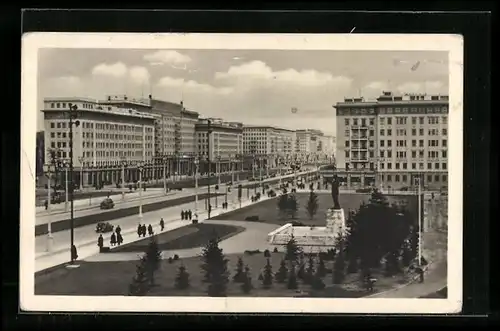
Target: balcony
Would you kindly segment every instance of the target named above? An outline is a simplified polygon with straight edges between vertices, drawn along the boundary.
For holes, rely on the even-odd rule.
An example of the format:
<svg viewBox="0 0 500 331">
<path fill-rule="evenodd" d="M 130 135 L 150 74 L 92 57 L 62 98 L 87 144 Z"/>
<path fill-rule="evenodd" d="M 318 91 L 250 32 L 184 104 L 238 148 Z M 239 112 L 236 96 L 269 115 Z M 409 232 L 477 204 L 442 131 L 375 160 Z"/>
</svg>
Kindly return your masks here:
<svg viewBox="0 0 500 331">
<path fill-rule="evenodd" d="M 357 125 L 349 127 L 352 129 L 350 130 L 359 130 L 364 131 L 369 129 L 370 128 L 366 125 L 362 126 L 360 125 Z"/>
<path fill-rule="evenodd" d="M 362 146 L 356 145 L 355 145 L 351 147 L 351 150 L 354 151 L 364 151 L 368 150 L 367 146 L 365 145 L 360 145 Z"/>
</svg>

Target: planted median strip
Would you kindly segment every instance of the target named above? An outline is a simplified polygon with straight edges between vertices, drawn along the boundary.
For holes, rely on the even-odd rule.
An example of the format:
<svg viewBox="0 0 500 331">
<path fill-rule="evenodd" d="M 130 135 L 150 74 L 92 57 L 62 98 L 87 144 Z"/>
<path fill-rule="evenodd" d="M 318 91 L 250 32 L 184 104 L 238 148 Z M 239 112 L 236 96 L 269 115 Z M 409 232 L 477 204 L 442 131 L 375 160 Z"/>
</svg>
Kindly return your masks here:
<svg viewBox="0 0 500 331">
<path fill-rule="evenodd" d="M 120 218 L 134 215 L 138 213 L 138 206 L 129 207 L 120 209 L 104 211 L 102 213 L 83 216 L 74 218 L 74 228 L 79 227 Z M 145 213 L 162 209 L 176 206 L 192 202 L 195 200 L 195 196 L 189 196 L 180 198 L 146 204 L 143 204 L 142 211 Z M 70 229 L 70 219 L 67 219 L 51 223 L 53 233 Z M 43 235 L 48 233 L 47 224 L 40 224 L 35 227 L 35 236 Z M 208 198 L 208 194 L 201 194 L 197 196 L 200 201 Z M 211 197 L 222 196 L 225 194 L 216 194 L 212 193 Z"/>
</svg>

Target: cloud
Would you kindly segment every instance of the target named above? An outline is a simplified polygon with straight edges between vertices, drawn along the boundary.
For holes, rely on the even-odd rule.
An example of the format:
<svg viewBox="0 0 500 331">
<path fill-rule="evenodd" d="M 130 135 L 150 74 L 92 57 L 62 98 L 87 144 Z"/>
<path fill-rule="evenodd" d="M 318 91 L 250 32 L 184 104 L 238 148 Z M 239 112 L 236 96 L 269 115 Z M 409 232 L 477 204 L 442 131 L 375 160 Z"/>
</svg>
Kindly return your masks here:
<svg viewBox="0 0 500 331">
<path fill-rule="evenodd" d="M 386 90 L 388 89 L 388 85 L 386 82 L 380 81 L 373 81 L 375 82 L 371 82 L 365 86 L 365 88 L 379 91 Z"/>
<path fill-rule="evenodd" d="M 99 75 L 117 77 L 122 77 L 126 75 L 127 73 L 127 67 L 124 63 L 120 62 L 117 62 L 113 64 L 102 63 L 95 66 L 92 70 L 92 75 L 96 75 L 95 76 Z"/>
<path fill-rule="evenodd" d="M 139 66 L 134 66 L 129 69 L 129 76 L 132 81 L 138 84 L 145 84 L 149 83 L 150 79 L 150 74 L 147 68 Z"/>
<path fill-rule="evenodd" d="M 166 64 L 185 64 L 191 62 L 192 59 L 188 56 L 180 53 L 176 51 L 168 50 L 164 50 L 144 55 L 143 59 L 151 64 L 165 63 Z"/>
<path fill-rule="evenodd" d="M 328 72 L 321 72 L 309 69 L 305 70 L 288 69 L 280 71 L 275 71 L 265 63 L 261 61 L 253 61 L 236 66 L 232 66 L 225 72 L 216 72 L 214 76 L 216 80 L 244 84 L 250 84 L 255 83 L 262 84 L 262 82 L 273 82 L 291 84 L 306 87 L 317 87 L 331 85 L 346 87 L 351 84 L 351 78 L 343 76 L 334 76 Z"/>
<path fill-rule="evenodd" d="M 185 80 L 181 78 L 174 78 L 166 76 L 166 77 L 161 78 L 158 82 L 157 86 L 161 88 L 162 87 L 176 88 L 182 90 L 189 90 L 192 92 L 198 92 L 220 94 L 225 95 L 229 94 L 234 90 L 230 87 L 216 87 L 209 84 L 200 83 L 196 81 L 192 80 Z"/>
<path fill-rule="evenodd" d="M 444 82 L 439 81 L 430 81 L 426 82 L 407 82 L 402 84 L 397 87 L 397 91 L 401 93 L 445 93 L 446 91 Z"/>
<path fill-rule="evenodd" d="M 41 86 L 42 90 L 46 96 L 67 96 L 65 97 L 74 96 L 80 96 L 81 92 L 83 88 L 84 84 L 80 78 L 75 76 L 62 76 L 58 77 L 53 77 L 47 80 L 47 82 Z"/>
</svg>

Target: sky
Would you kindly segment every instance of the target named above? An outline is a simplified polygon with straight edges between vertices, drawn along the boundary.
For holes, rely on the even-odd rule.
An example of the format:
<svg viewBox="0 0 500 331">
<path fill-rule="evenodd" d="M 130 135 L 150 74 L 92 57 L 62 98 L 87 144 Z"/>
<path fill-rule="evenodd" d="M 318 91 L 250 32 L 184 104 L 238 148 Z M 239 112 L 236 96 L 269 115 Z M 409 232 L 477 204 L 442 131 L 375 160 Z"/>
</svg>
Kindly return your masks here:
<svg viewBox="0 0 500 331">
<path fill-rule="evenodd" d="M 146 97 L 151 93 L 154 98 L 178 103 L 183 99 L 186 109 L 198 112 L 204 117 L 218 117 L 230 121 L 238 121 L 248 125 L 271 125 L 291 129 L 318 129 L 335 136 L 335 109 L 331 106 L 347 97 L 362 96 L 370 100 L 388 90 L 400 93 L 448 94 L 448 57 L 446 52 L 428 51 L 403 51 L 261 50 L 196 50 L 80 49 L 40 49 L 38 61 L 38 106 L 43 109 L 43 99 L 49 97 L 85 97 L 102 100 L 106 95 L 126 95 L 130 98 Z M 37 124 L 39 130 L 43 130 L 43 114 L 39 112 Z"/>
</svg>

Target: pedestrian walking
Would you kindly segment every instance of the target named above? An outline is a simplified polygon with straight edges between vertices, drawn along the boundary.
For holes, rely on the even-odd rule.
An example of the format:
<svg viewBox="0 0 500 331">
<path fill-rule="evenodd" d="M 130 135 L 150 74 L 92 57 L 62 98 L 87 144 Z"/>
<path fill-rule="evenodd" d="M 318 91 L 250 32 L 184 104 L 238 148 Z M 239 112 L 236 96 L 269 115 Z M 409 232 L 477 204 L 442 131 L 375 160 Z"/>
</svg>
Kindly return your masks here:
<svg viewBox="0 0 500 331">
<path fill-rule="evenodd" d="M 101 233 L 98 238 L 98 242 L 97 244 L 100 250 L 102 250 L 103 246 L 103 237 Z"/>
<path fill-rule="evenodd" d="M 137 233 L 139 238 L 141 237 L 142 231 L 142 227 L 140 223 L 137 228 Z"/>
<path fill-rule="evenodd" d="M 184 220 L 184 216 L 185 216 L 184 210 L 182 210 L 181 213 L 181 220 Z"/>
<path fill-rule="evenodd" d="M 115 246 L 117 241 L 116 239 L 116 235 L 114 231 L 111 236 L 110 241 L 111 246 Z"/>
<path fill-rule="evenodd" d="M 123 238 L 121 234 L 122 233 L 117 233 L 117 244 L 120 245 L 123 243 Z"/>
<path fill-rule="evenodd" d="M 149 224 L 147 230 L 148 228 L 148 233 L 151 237 L 153 234 L 153 229 L 151 225 L 152 224 Z"/>
<path fill-rule="evenodd" d="M 161 231 L 165 230 L 164 229 L 165 224 L 163 218 L 161 218 L 160 223 Z"/>
<path fill-rule="evenodd" d="M 45 210 L 48 210 L 48 200 L 45 200 L 44 207 L 45 205 Z"/>
<path fill-rule="evenodd" d="M 143 224 L 141 228 L 141 232 L 143 237 L 147 236 L 146 235 L 146 233 L 147 229 L 145 224 Z"/>
<path fill-rule="evenodd" d="M 77 249 L 75 245 L 72 245 L 71 250 L 71 256 L 73 261 L 78 259 Z"/>
<path fill-rule="evenodd" d="M 118 236 L 121 232 L 121 227 L 118 225 L 115 230 L 115 231 Z"/>
<path fill-rule="evenodd" d="M 190 209 L 188 212 L 188 219 L 191 220 L 192 218 L 192 212 Z"/>
</svg>

